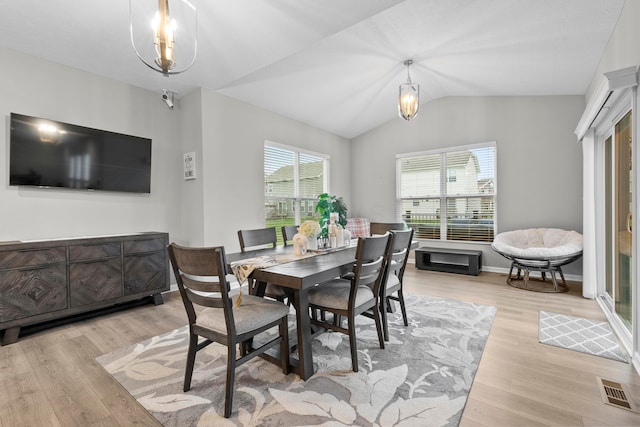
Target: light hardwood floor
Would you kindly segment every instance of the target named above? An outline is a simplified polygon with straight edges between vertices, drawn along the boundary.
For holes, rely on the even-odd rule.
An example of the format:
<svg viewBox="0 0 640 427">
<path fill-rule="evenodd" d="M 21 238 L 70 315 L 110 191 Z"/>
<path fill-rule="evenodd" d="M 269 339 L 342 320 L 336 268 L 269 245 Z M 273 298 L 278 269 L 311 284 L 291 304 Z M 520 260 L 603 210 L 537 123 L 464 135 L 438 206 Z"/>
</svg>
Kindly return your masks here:
<svg viewBox="0 0 640 427">
<path fill-rule="evenodd" d="M 603 404 L 596 380 L 597 376 L 622 382 L 629 385 L 636 404 L 640 404 L 640 378 L 629 364 L 609 360 L 544 345 L 537 343 L 539 310 L 553 311 L 598 320 L 605 320 L 595 302 L 581 298 L 579 284 L 571 284 L 571 292 L 563 294 L 541 294 L 514 289 L 506 285 L 504 275 L 484 272 L 478 277 L 416 270 L 413 265 L 409 265 L 405 274 L 406 291 L 497 306 L 497 312 L 461 423 L 462 427 L 493 426 L 640 426 L 640 415 Z M 187 322 L 178 293 L 165 294 L 165 304 L 160 306 L 147 305 L 42 331 L 20 339 L 17 343 L 0 348 L 0 426 L 102 426 L 159 425 L 156 421 L 95 362 L 95 357 L 179 327 Z"/>
</svg>

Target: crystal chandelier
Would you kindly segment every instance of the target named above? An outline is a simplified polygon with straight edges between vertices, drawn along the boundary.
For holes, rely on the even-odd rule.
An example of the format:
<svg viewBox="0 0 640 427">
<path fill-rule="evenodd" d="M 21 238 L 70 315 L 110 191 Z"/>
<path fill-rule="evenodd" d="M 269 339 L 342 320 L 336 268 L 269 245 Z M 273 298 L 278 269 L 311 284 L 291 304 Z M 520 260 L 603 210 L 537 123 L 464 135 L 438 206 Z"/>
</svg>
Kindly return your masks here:
<svg viewBox="0 0 640 427">
<path fill-rule="evenodd" d="M 413 64 L 413 61 L 409 59 L 404 62 L 407 67 L 407 82 L 399 85 L 399 90 L 398 110 L 400 117 L 408 121 L 414 118 L 417 114 L 419 107 L 419 84 L 411 82 L 409 67 Z"/>
<path fill-rule="evenodd" d="M 197 10 L 188 0 L 135 0 L 129 0 L 131 42 L 134 50 L 139 58 L 150 68 L 167 76 L 184 72 L 192 66 L 195 61 L 197 52 Z"/>
</svg>

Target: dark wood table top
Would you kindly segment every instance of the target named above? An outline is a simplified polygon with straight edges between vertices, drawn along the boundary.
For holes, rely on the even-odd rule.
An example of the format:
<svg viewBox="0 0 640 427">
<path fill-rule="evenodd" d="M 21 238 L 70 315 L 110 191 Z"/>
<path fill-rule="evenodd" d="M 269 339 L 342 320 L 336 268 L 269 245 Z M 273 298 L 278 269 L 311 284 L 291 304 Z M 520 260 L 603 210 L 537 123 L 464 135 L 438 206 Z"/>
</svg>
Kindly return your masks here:
<svg viewBox="0 0 640 427">
<path fill-rule="evenodd" d="M 352 266 L 355 261 L 356 246 L 347 248 L 341 248 L 325 253 L 320 253 L 315 256 L 292 261 L 269 267 L 254 270 L 251 277 L 258 281 L 273 283 L 294 289 L 306 289 L 324 281 L 329 280 L 342 274 L 352 270 Z M 275 248 L 260 249 L 246 252 L 231 253 L 226 255 L 228 272 L 232 271 L 229 265 L 233 262 L 256 257 L 292 253 L 293 246 L 280 246 Z"/>
<path fill-rule="evenodd" d="M 256 270 L 252 273 L 255 280 L 273 283 L 294 289 L 307 289 L 325 281 L 330 280 L 352 270 L 355 262 L 355 257 L 356 248 L 352 247 L 328 253 L 322 253 L 316 256 L 302 259 Z"/>
<path fill-rule="evenodd" d="M 273 283 L 294 289 L 307 289 L 315 285 L 351 271 L 355 261 L 356 245 L 345 248 L 338 248 L 326 253 L 320 253 L 316 256 L 288 262 L 273 266 L 254 270 L 252 276 L 254 280 Z M 235 261 L 267 255 L 287 254 L 293 251 L 293 246 L 281 246 L 274 248 L 260 249 L 251 251 L 226 254 L 228 272 L 231 272 L 230 264 Z M 412 250 L 418 247 L 418 241 L 413 241 L 411 246 Z"/>
</svg>

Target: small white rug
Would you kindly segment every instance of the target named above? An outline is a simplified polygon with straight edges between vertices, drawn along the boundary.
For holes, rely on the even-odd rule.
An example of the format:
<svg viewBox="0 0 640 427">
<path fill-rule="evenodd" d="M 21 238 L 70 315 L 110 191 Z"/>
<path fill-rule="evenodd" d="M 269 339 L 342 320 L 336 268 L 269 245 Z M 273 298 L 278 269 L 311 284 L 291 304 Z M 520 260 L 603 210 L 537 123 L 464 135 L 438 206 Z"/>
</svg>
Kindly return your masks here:
<svg viewBox="0 0 640 427">
<path fill-rule="evenodd" d="M 598 322 L 586 319 L 556 313 L 540 311 L 539 326 L 539 342 L 546 344 L 628 363 L 627 357 L 620 347 L 608 323 L 604 322 Z"/>
</svg>

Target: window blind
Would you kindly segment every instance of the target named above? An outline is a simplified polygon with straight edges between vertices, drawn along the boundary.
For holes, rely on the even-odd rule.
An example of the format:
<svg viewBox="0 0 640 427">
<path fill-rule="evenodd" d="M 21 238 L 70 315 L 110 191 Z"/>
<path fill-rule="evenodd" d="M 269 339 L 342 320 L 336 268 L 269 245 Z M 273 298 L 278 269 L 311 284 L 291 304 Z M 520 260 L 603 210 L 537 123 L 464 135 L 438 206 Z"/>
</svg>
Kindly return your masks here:
<svg viewBox="0 0 640 427">
<path fill-rule="evenodd" d="M 398 156 L 397 165 L 397 203 L 398 216 L 414 229 L 416 238 L 448 240 L 477 241 L 492 241 L 495 230 L 495 214 L 496 184 L 495 163 L 496 151 L 495 142 L 471 146 Z"/>
<path fill-rule="evenodd" d="M 295 148 L 265 143 L 264 153 L 265 222 L 267 227 L 276 227 L 279 243 L 281 239 L 280 228 L 284 225 L 296 225 L 314 216 L 315 210 L 315 204 L 318 195 L 326 192 L 326 174 L 328 166 L 328 156 L 302 151 Z"/>
</svg>

